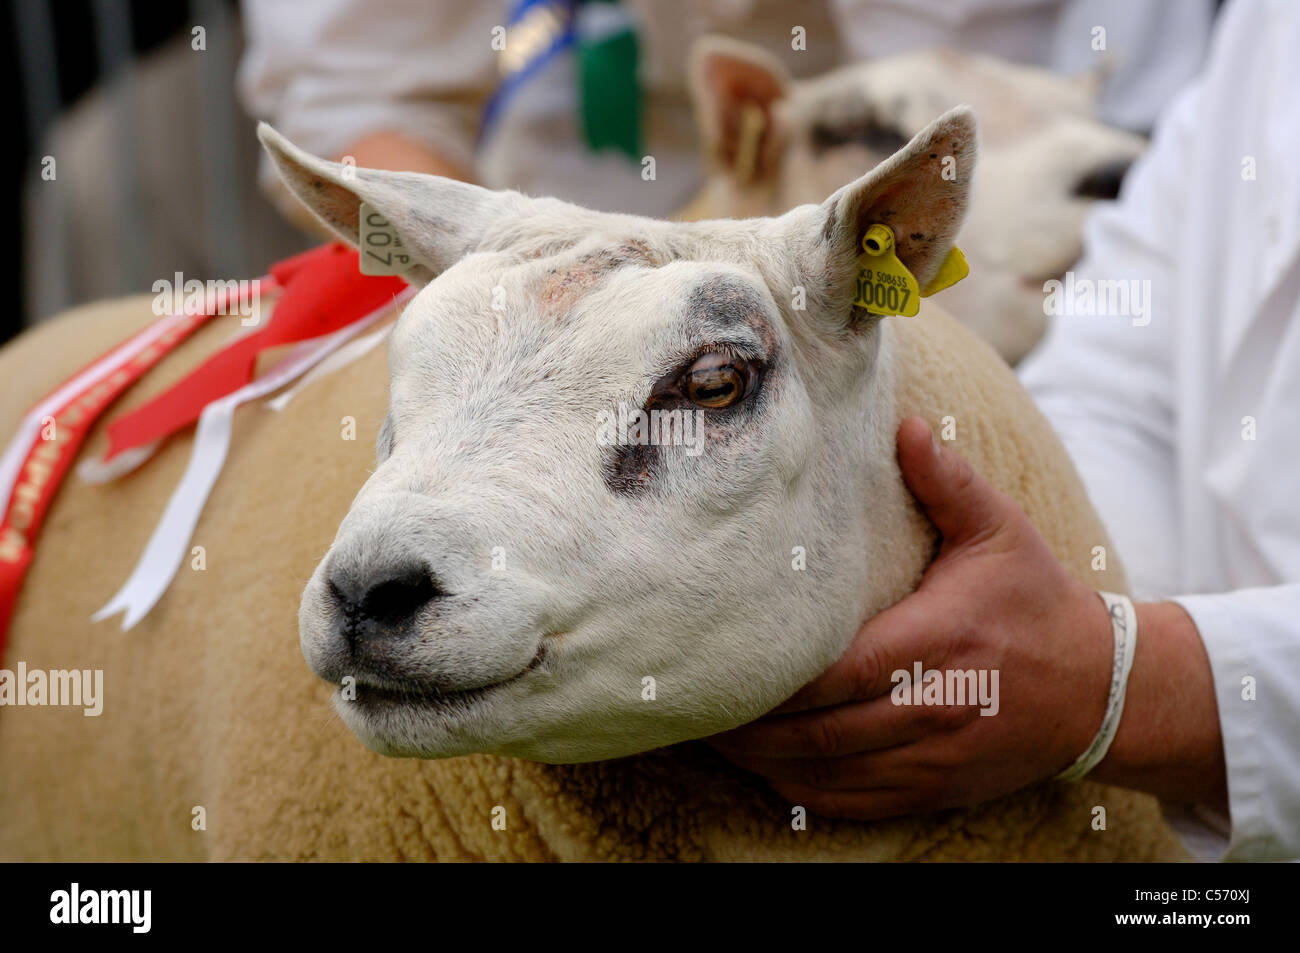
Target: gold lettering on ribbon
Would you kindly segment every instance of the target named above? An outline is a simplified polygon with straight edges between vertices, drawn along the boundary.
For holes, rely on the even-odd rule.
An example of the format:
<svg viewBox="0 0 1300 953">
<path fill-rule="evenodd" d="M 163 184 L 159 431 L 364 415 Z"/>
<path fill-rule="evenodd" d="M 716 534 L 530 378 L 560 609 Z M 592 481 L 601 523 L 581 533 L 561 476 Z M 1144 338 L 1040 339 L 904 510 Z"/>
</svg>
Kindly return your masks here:
<svg viewBox="0 0 1300 953">
<path fill-rule="evenodd" d="M 26 548 L 26 538 L 22 533 L 11 527 L 7 527 L 0 539 L 0 561 L 11 563 L 19 562 Z"/>
<path fill-rule="evenodd" d="M 10 498 L 7 525 L 0 525 L 0 562 L 19 563 L 28 550 L 29 542 L 27 531 L 34 521 L 36 506 L 51 479 L 58 462 L 70 449 L 77 425 L 85 421 L 88 414 L 97 417 L 100 410 L 127 384 L 167 353 L 173 344 L 206 319 L 208 315 L 192 315 L 161 336 L 161 340 L 135 356 L 122 367 L 84 393 L 58 415 L 53 438 L 39 443 L 31 450 Z"/>
</svg>

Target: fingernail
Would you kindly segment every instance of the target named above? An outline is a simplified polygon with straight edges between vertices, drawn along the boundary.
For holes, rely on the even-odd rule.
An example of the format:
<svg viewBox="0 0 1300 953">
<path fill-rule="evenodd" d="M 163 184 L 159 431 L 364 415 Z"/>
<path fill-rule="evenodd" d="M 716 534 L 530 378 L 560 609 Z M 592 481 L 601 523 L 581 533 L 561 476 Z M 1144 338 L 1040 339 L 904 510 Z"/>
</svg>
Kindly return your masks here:
<svg viewBox="0 0 1300 953">
<path fill-rule="evenodd" d="M 936 458 L 940 455 L 941 447 L 938 438 L 932 428 L 930 431 L 930 440 L 933 454 Z"/>
</svg>

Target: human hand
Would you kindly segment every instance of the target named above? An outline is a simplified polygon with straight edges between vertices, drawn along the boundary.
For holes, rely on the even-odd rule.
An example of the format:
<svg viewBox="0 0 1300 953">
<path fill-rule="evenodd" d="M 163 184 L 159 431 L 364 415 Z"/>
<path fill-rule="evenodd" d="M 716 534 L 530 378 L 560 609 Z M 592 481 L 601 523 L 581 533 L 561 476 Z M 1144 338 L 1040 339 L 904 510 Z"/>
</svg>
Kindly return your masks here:
<svg viewBox="0 0 1300 953">
<path fill-rule="evenodd" d="M 1089 746 L 1103 719 L 1110 683 L 1114 641 L 1109 615 L 1098 595 L 1069 574 L 1015 502 L 993 488 L 957 453 L 939 446 L 922 418 L 910 418 L 899 428 L 898 456 L 905 482 L 942 535 L 942 548 L 915 592 L 864 624 L 844 657 L 768 717 L 708 740 L 729 760 L 766 778 L 778 793 L 818 814 L 866 819 L 978 803 L 1052 776 L 1068 766 Z M 894 672 L 912 674 L 918 661 L 924 671 L 984 671 L 986 688 L 998 688 L 984 708 L 968 696 L 965 704 L 896 705 Z"/>
</svg>

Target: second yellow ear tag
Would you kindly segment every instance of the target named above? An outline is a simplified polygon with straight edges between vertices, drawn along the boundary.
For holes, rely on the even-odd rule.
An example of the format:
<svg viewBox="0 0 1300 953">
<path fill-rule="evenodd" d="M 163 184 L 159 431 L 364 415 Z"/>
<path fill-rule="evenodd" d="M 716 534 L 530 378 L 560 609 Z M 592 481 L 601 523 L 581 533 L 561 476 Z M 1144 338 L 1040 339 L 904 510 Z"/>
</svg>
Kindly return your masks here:
<svg viewBox="0 0 1300 953">
<path fill-rule="evenodd" d="M 894 252 L 894 234 L 888 226 L 878 223 L 870 226 L 863 238 L 863 254 L 858 257 L 859 270 L 855 304 L 875 314 L 913 316 L 918 313 L 920 297 L 927 297 L 956 283 L 969 274 L 969 266 L 962 251 L 956 245 L 950 249 L 939 269 L 923 291 L 916 279 Z"/>
<path fill-rule="evenodd" d="M 960 248 L 952 246 L 936 274 L 921 292 L 923 297 L 927 297 L 955 284 L 967 276 L 970 270 L 968 262 Z"/>
<path fill-rule="evenodd" d="M 862 239 L 864 254 L 858 257 L 859 270 L 855 304 L 873 313 L 884 315 L 914 316 L 919 310 L 920 289 L 915 278 L 894 252 L 894 237 L 891 228 L 881 224 L 872 224 Z"/>
</svg>

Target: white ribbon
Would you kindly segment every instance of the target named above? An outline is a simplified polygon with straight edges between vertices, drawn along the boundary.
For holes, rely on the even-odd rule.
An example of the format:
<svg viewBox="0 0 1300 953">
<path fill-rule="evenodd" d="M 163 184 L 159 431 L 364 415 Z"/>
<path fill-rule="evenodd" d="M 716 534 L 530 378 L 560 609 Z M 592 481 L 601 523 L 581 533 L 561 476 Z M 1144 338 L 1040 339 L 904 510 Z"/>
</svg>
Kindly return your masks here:
<svg viewBox="0 0 1300 953">
<path fill-rule="evenodd" d="M 79 479 L 86 484 L 93 485 L 108 483 L 135 470 L 152 457 L 160 445 L 160 440 L 149 444 L 130 448 L 107 461 L 92 457 L 84 459 L 78 464 L 76 471 Z M 259 323 L 247 326 L 241 326 L 229 339 L 227 346 L 262 329 L 261 321 Z"/>
<path fill-rule="evenodd" d="M 77 467 L 77 476 L 85 483 L 93 485 L 110 482 L 138 468 L 156 452 L 158 441 L 146 445 L 129 448 L 107 462 L 96 458 L 86 458 Z"/>
<path fill-rule="evenodd" d="M 283 410 L 300 392 L 317 380 L 335 372 L 359 359 L 388 337 L 394 325 L 387 325 L 377 330 L 350 342 L 336 351 L 311 370 L 298 382 L 281 394 L 267 401 L 266 406 L 278 412 Z"/>
<path fill-rule="evenodd" d="M 113 598 L 91 618 L 97 622 L 123 611 L 122 631 L 129 630 L 157 604 L 183 562 L 203 507 L 227 457 L 235 409 L 241 404 L 265 396 L 297 378 L 415 293 L 410 287 L 376 311 L 331 334 L 300 343 L 267 374 L 240 389 L 207 405 L 198 420 L 190 462 L 131 576 Z"/>
</svg>

